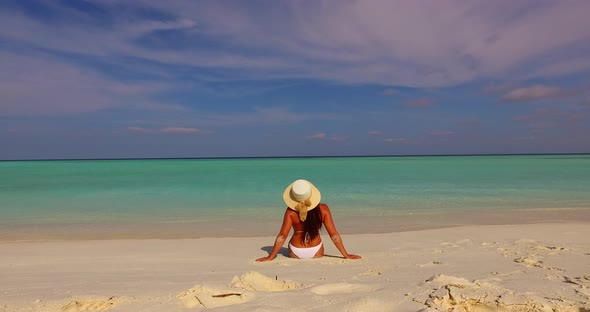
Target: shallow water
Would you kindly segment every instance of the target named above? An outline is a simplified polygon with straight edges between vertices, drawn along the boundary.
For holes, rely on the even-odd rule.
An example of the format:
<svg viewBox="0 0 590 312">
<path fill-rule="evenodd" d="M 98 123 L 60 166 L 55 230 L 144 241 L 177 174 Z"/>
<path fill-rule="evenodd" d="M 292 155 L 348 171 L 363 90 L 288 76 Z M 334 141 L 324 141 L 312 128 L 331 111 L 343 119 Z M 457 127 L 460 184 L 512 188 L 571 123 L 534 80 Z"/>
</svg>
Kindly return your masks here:
<svg viewBox="0 0 590 312">
<path fill-rule="evenodd" d="M 172 224 L 195 225 L 194 233 L 211 225 L 241 223 L 246 228 L 257 228 L 256 224 L 279 222 L 283 214 L 282 191 L 294 179 L 305 178 L 313 182 L 322 192 L 322 201 L 330 205 L 336 217 L 345 220 L 377 220 L 412 215 L 424 216 L 428 218 L 483 213 L 536 209 L 554 210 L 590 207 L 590 155 L 536 155 L 532 156 L 461 156 L 383 157 L 292 158 L 232 159 L 116 160 L 42 161 L 14 161 L 0 162 L 0 227 L 16 229 L 70 228 L 85 224 L 98 229 L 110 226 L 133 228 L 156 224 L 164 230 Z"/>
</svg>

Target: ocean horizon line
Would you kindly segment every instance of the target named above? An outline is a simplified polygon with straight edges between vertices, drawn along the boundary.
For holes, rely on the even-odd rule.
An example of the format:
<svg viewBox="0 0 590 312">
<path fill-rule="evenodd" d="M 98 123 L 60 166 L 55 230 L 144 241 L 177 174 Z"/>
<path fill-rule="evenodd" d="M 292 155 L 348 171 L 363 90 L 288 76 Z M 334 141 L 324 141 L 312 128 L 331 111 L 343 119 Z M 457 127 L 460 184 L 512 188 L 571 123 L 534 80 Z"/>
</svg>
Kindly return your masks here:
<svg viewBox="0 0 590 312">
<path fill-rule="evenodd" d="M 401 158 L 406 157 L 474 157 L 497 156 L 563 156 L 590 155 L 590 152 L 581 152 L 579 153 L 493 153 L 439 154 L 387 154 L 365 155 L 317 155 L 295 156 L 222 156 L 200 157 L 124 157 L 102 158 L 47 158 L 7 159 L 0 159 L 0 162 L 38 161 L 120 161 L 143 160 L 216 160 L 263 159 L 279 159 L 334 158 L 378 158 L 397 157 Z"/>
</svg>

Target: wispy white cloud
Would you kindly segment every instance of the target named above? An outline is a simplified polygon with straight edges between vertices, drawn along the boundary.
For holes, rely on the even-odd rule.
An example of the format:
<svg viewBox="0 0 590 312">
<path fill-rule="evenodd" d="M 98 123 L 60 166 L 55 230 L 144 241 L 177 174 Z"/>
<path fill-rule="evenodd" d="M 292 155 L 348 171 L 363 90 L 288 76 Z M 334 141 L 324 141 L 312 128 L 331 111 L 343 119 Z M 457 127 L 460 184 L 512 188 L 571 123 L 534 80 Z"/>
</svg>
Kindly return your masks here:
<svg viewBox="0 0 590 312">
<path fill-rule="evenodd" d="M 203 130 L 195 128 L 177 127 L 169 127 L 158 129 L 149 129 L 141 127 L 126 127 L 129 132 L 137 133 L 152 134 L 156 133 L 171 134 L 195 134 L 199 135 L 212 134 L 214 131 Z"/>
<path fill-rule="evenodd" d="M 583 84 L 590 73 L 590 34 L 590 1 L 467 1 L 445 0 L 430 2 L 375 0 L 370 1 L 342 0 L 244 2 L 240 1 L 126 0 L 89 0 L 85 3 L 100 7 L 99 14 L 70 7 L 68 1 L 42 1 L 44 10 L 39 14 L 17 9 L 24 2 L 15 0 L 0 9 L 0 117 L 11 122 L 2 128 L 14 127 L 21 119 L 28 125 L 18 125 L 18 137 L 39 120 L 81 132 L 117 128 L 121 133 L 152 134 L 162 140 L 174 139 L 171 134 L 204 134 L 209 129 L 221 136 L 232 131 L 219 131 L 224 127 L 250 127 L 251 132 L 282 129 L 320 129 L 326 133 L 303 133 L 320 140 L 317 145 L 352 139 L 339 133 L 368 133 L 371 143 L 403 143 L 407 138 L 390 137 L 390 131 L 412 128 L 412 147 L 444 141 L 456 129 L 458 137 L 505 133 L 506 140 L 530 131 L 552 131 L 548 125 L 557 124 L 565 135 L 584 142 L 589 101 L 570 86 L 575 83 Z M 485 95 L 472 93 L 474 88 L 480 89 L 482 83 L 495 83 L 484 90 L 497 95 L 486 95 L 509 102 L 567 98 L 559 111 L 538 111 L 514 118 L 521 123 L 506 124 L 506 115 L 527 107 L 505 106 L 486 106 Z M 438 117 L 415 108 L 401 111 L 391 106 L 384 108 L 376 102 L 386 101 L 414 107 L 426 107 L 434 104 L 434 100 L 455 105 L 437 109 Z M 466 127 L 480 122 L 461 118 L 480 115 L 488 109 L 493 110 L 485 127 Z M 367 132 L 367 122 L 378 128 L 389 120 L 395 124 L 385 133 Z M 300 92 L 311 86 L 330 96 L 314 98 L 314 93 Z M 569 122 L 584 131 L 563 130 Z M 223 138 L 232 143 L 243 138 L 228 136 Z M 471 144 L 463 140 L 454 140 L 455 146 Z M 288 92 L 273 92 L 288 84 Z M 354 86 L 344 93 L 341 84 Z M 453 90 L 439 87 L 462 85 Z M 428 129 L 451 129 L 429 133 Z M 365 108 L 382 112 L 363 112 Z"/>
<path fill-rule="evenodd" d="M 387 143 L 409 143 L 409 140 L 406 138 L 387 138 L 383 140 L 383 141 Z"/>
<path fill-rule="evenodd" d="M 167 127 L 169 128 L 164 128 L 159 130 L 160 133 L 175 134 L 211 134 L 214 132 L 210 131 L 193 128 L 173 127 Z"/>
<path fill-rule="evenodd" d="M 332 136 L 328 137 L 329 140 L 334 141 L 341 142 L 348 141 L 352 138 L 349 136 Z"/>
<path fill-rule="evenodd" d="M 113 98 L 105 95 L 100 90 L 109 90 L 109 83 L 90 72 L 85 72 L 80 69 L 70 65 L 61 64 L 41 59 L 34 59 L 0 51 L 0 90 L 2 105 L 0 105 L 0 115 L 52 115 L 67 112 L 84 112 L 118 105 Z"/>
<path fill-rule="evenodd" d="M 238 112 L 196 111 L 189 105 L 179 105 L 168 101 L 158 102 L 155 96 L 173 89 L 178 90 L 179 86 L 166 82 L 143 81 L 121 82 L 110 79 L 93 71 L 38 54 L 25 56 L 0 50 L 0 116 L 58 116 L 94 112 L 107 109 L 117 109 L 121 108 L 136 111 L 157 113 L 137 124 L 157 123 L 163 126 L 170 124 L 196 124 L 206 126 L 227 126 L 265 124 L 290 124 L 313 120 L 341 120 L 349 117 L 335 113 L 296 113 L 283 106 L 266 106 L 254 107 L 251 111 Z M 128 119 L 120 122 L 128 123 Z"/>
<path fill-rule="evenodd" d="M 341 142 L 348 141 L 352 138 L 350 136 L 330 135 L 324 132 L 318 132 L 307 136 L 306 138 L 312 140 L 327 140 Z"/>
<path fill-rule="evenodd" d="M 317 133 L 315 133 L 308 136 L 306 137 L 309 139 L 315 140 L 319 140 L 324 139 L 328 137 L 327 133 L 321 132 Z"/>
<path fill-rule="evenodd" d="M 170 85 L 163 82 L 149 82 L 145 81 L 125 82 L 114 81 L 87 69 L 39 55 L 25 56 L 13 53 L 0 51 L 0 98 L 2 102 L 0 106 L 0 116 L 5 115 L 57 115 L 90 112 L 113 107 L 139 107 L 143 109 L 154 109 L 157 105 L 159 110 L 166 109 L 179 109 L 177 106 L 152 103 L 148 96 L 170 89 Z"/>
<path fill-rule="evenodd" d="M 152 133 L 155 131 L 153 130 L 149 130 L 145 128 L 141 127 L 129 127 L 126 129 L 130 132 L 139 133 Z"/>
<path fill-rule="evenodd" d="M 580 93 L 582 90 L 568 89 L 543 85 L 533 85 L 533 86 L 518 88 L 511 91 L 504 95 L 501 100 L 505 102 L 521 102 L 552 99 L 568 97 L 573 96 Z"/>
<path fill-rule="evenodd" d="M 589 1 L 547 2 L 528 1 L 514 2 L 473 2 L 437 1 L 426 5 L 412 1 L 392 2 L 387 0 L 365 1 L 345 1 L 335 0 L 276 3 L 253 8 L 251 3 L 238 2 L 164 1 L 92 1 L 107 10 L 112 17 L 112 25 L 103 28 L 83 23 L 66 27 L 42 23 L 18 12 L 6 12 L 0 15 L 0 36 L 46 49 L 104 57 L 118 56 L 139 58 L 169 64 L 245 70 L 245 77 L 260 79 L 291 78 L 310 78 L 346 83 L 377 83 L 385 85 L 424 86 L 444 86 L 488 78 L 532 78 L 549 75 L 566 75 L 590 70 L 590 66 L 585 66 L 583 52 L 590 46 L 590 20 L 585 17 L 590 7 Z M 177 47 L 156 49 L 138 44 L 139 39 L 163 30 L 182 32 L 186 45 Z M 170 17 L 165 21 L 151 19 L 133 13 L 132 7 L 151 8 Z M 216 43 L 217 50 L 205 45 L 194 45 L 203 38 Z M 539 70 L 548 58 L 555 66 Z"/>
<path fill-rule="evenodd" d="M 366 134 L 373 136 L 381 136 L 385 134 L 381 131 L 370 131 Z"/>
</svg>

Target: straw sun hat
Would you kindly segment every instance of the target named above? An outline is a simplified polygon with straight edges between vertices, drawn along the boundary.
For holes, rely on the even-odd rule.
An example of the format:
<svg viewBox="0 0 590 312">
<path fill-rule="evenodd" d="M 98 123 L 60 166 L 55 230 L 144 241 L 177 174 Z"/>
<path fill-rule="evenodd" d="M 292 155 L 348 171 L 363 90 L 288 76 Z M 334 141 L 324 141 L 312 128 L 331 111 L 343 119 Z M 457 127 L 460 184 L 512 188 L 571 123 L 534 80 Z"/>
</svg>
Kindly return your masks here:
<svg viewBox="0 0 590 312">
<path fill-rule="evenodd" d="M 320 203 L 321 197 L 320 191 L 310 182 L 306 180 L 300 179 L 295 181 L 286 188 L 283 195 L 284 201 L 289 208 L 298 212 L 301 221 L 305 221 L 307 217 L 307 212 L 315 208 Z"/>
</svg>

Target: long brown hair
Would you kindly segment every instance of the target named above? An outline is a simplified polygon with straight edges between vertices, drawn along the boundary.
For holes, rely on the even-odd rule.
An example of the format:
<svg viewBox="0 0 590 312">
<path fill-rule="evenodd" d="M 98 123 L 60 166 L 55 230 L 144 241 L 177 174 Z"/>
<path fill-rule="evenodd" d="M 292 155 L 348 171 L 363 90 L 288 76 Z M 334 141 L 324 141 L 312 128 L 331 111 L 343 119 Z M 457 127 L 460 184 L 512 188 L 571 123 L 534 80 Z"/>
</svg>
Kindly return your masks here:
<svg viewBox="0 0 590 312">
<path fill-rule="evenodd" d="M 320 205 L 319 203 L 314 209 L 308 211 L 306 220 L 304 222 L 304 228 L 305 234 L 303 240 L 304 244 L 305 243 L 314 239 L 319 236 L 320 230 L 323 224 L 321 216 Z"/>
</svg>

